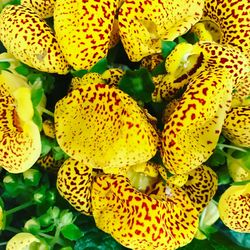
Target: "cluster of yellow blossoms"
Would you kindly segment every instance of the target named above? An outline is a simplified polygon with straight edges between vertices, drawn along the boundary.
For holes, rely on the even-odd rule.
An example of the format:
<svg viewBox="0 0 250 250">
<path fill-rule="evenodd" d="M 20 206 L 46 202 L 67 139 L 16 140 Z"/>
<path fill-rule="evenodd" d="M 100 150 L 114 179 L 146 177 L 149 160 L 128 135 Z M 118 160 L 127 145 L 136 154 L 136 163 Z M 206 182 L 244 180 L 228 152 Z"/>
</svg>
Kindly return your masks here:
<svg viewBox="0 0 250 250">
<path fill-rule="evenodd" d="M 17 59 L 33 68 L 47 73 L 67 74 L 71 68 L 75 70 L 88 70 L 107 54 L 109 49 L 121 41 L 130 60 L 141 64 L 151 70 L 164 59 L 160 57 L 162 41 L 172 41 L 190 30 L 198 35 L 200 41 L 194 44 L 179 43 L 165 60 L 166 73 L 152 77 L 155 87 L 152 97 L 154 102 L 168 101 L 164 116 L 164 127 L 162 131 L 157 130 L 154 118 L 133 99 L 117 87 L 124 72 L 120 69 L 109 69 L 102 74 L 88 73 L 81 78 L 73 78 L 69 93 L 55 105 L 54 129 L 48 133 L 45 125 L 44 132 L 57 139 L 59 146 L 71 157 L 60 166 L 57 177 L 57 187 L 59 192 L 76 210 L 94 217 L 97 227 L 110 234 L 121 244 L 134 250 L 163 249 L 176 249 L 189 243 L 197 233 L 199 225 L 199 216 L 212 199 L 217 189 L 217 177 L 213 170 L 204 164 L 212 154 L 221 133 L 235 145 L 250 148 L 250 48 L 249 1 L 209 0 L 80 0 L 22 1 L 20 5 L 10 5 L 4 8 L 0 15 L 0 40 L 11 55 L 3 53 L 2 58 L 11 57 L 13 68 L 0 73 L 0 165 L 9 172 L 20 173 L 31 167 L 38 159 L 41 152 L 40 131 L 32 120 L 33 110 L 31 99 L 31 88 L 26 79 L 15 72 L 14 67 Z M 228 188 L 219 201 L 220 218 L 230 228 L 239 232 L 250 232 L 249 214 L 250 184 Z M 233 175 L 237 181 L 249 180 L 249 171 L 239 168 Z M 158 150 L 164 165 L 151 162 Z M 54 30 L 46 24 L 45 19 L 53 16 Z M 179 99 L 175 98 L 177 92 L 185 87 L 185 91 Z M 168 178 L 168 171 L 174 176 Z M 45 106 L 45 99 L 40 105 Z"/>
</svg>

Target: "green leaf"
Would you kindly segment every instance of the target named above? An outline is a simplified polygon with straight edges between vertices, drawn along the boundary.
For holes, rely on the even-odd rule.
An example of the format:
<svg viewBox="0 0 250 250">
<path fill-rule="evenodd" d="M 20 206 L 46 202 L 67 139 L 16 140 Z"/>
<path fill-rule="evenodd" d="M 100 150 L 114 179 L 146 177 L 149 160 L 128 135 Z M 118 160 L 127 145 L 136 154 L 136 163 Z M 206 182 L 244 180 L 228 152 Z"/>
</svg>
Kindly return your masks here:
<svg viewBox="0 0 250 250">
<path fill-rule="evenodd" d="M 161 42 L 162 54 L 163 58 L 167 58 L 168 56 L 171 52 L 176 46 L 177 45 L 176 42 L 172 41 L 163 41 Z"/>
<path fill-rule="evenodd" d="M 177 44 L 184 43 L 182 42 L 187 43 L 187 40 L 181 36 L 178 37 L 174 40 Z"/>
<path fill-rule="evenodd" d="M 213 167 L 217 167 L 221 165 L 224 165 L 226 162 L 226 158 L 225 154 L 223 150 L 219 148 L 216 148 L 213 153 L 207 161 L 206 163 L 210 166 Z"/>
<path fill-rule="evenodd" d="M 31 98 L 33 106 L 33 107 L 37 107 L 41 101 L 44 94 L 44 92 L 41 81 L 38 81 L 32 85 L 31 94 Z"/>
<path fill-rule="evenodd" d="M 95 64 L 89 71 L 90 72 L 95 72 L 101 74 L 108 69 L 108 63 L 107 58 L 104 58 L 102 59 Z"/>
<path fill-rule="evenodd" d="M 163 75 L 167 74 L 167 72 L 165 66 L 165 61 L 160 63 L 152 70 L 151 74 L 152 76 Z"/>
<path fill-rule="evenodd" d="M 67 225 L 72 224 L 73 220 L 74 222 L 73 214 L 72 212 L 68 212 L 70 211 L 66 209 L 62 211 L 61 210 L 60 217 L 60 223 L 62 226 L 66 226 Z"/>
<path fill-rule="evenodd" d="M 0 71 L 3 70 L 5 70 L 9 68 L 10 67 L 10 63 L 8 62 L 0 62 Z"/>
<path fill-rule="evenodd" d="M 69 156 L 58 146 L 56 146 L 52 148 L 52 154 L 55 161 L 59 161 L 60 160 L 69 158 Z"/>
<path fill-rule="evenodd" d="M 74 240 L 78 240 L 81 236 L 82 238 L 82 233 L 80 229 L 74 224 L 69 224 L 67 225 L 63 227 L 62 226 L 61 232 L 64 237 L 68 239 L 73 241 Z"/>
<path fill-rule="evenodd" d="M 218 185 L 224 185 L 228 184 L 232 182 L 231 176 L 229 174 L 228 170 L 226 166 L 221 166 L 216 172 L 218 176 Z"/>
<path fill-rule="evenodd" d="M 136 100 L 139 100 L 146 103 L 151 101 L 152 99 L 151 94 L 153 93 L 154 89 L 155 88 L 151 77 L 147 69 L 143 68 L 140 68 L 142 69 L 131 71 L 133 70 L 127 70 L 122 78 L 119 83 L 119 88 Z"/>
<path fill-rule="evenodd" d="M 47 137 L 43 135 L 41 137 L 42 150 L 41 153 L 41 157 L 42 157 L 48 154 L 52 148 L 54 144 L 53 140 L 48 137 Z"/>
<path fill-rule="evenodd" d="M 202 250 L 200 249 L 209 250 L 214 250 L 214 249 L 210 244 L 208 240 L 201 240 L 193 239 L 192 242 L 187 245 L 178 249 L 183 250 Z"/>
<path fill-rule="evenodd" d="M 71 73 L 73 77 L 77 77 L 82 78 L 87 72 L 88 74 L 88 70 L 81 70 L 77 71 L 71 70 L 70 73 Z"/>
<path fill-rule="evenodd" d="M 25 65 L 23 64 L 15 68 L 15 71 L 19 74 L 24 76 L 28 76 L 30 72 L 29 68 Z"/>
<path fill-rule="evenodd" d="M 41 132 L 42 129 L 42 118 L 40 114 L 36 108 L 34 108 L 34 114 L 32 119 L 33 121 L 38 127 Z"/>
<path fill-rule="evenodd" d="M 182 36 L 188 43 L 194 44 L 198 42 L 199 42 L 199 40 L 198 36 L 194 33 L 193 32 L 189 32 L 185 34 Z"/>
</svg>

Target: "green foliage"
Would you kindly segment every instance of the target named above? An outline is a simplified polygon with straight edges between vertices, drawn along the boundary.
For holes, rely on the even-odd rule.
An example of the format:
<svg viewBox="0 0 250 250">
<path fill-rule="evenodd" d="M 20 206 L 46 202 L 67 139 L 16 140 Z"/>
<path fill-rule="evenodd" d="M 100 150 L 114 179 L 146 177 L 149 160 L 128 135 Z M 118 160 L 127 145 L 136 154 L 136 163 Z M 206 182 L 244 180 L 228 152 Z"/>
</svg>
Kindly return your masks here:
<svg viewBox="0 0 250 250">
<path fill-rule="evenodd" d="M 176 46 L 177 44 L 176 42 L 172 41 L 163 41 L 161 42 L 162 50 L 162 54 L 163 58 L 167 58 L 168 56 Z"/>
<path fill-rule="evenodd" d="M 65 160 L 69 158 L 69 156 L 62 150 L 58 144 L 57 140 L 55 139 L 50 138 L 44 135 L 41 135 L 41 142 L 42 146 L 41 157 L 43 157 L 47 155 L 47 154 L 51 152 L 54 159 L 54 160 L 58 161 L 59 160 L 65 159 Z"/>
<path fill-rule="evenodd" d="M 151 94 L 153 93 L 154 89 L 154 85 L 152 81 L 152 79 L 148 71 L 144 68 L 140 68 L 139 70 L 127 70 L 122 78 L 119 83 L 119 88 L 128 94 L 136 100 L 139 100 L 146 103 L 151 101 L 152 99 Z"/>
<path fill-rule="evenodd" d="M 101 74 L 108 69 L 108 63 L 107 58 L 104 58 L 102 59 L 95 64 L 89 71 L 90 72 L 95 72 Z"/>
<path fill-rule="evenodd" d="M 6 70 L 10 67 L 10 63 L 8 62 L 0 61 L 0 73 L 2 70 Z"/>
</svg>

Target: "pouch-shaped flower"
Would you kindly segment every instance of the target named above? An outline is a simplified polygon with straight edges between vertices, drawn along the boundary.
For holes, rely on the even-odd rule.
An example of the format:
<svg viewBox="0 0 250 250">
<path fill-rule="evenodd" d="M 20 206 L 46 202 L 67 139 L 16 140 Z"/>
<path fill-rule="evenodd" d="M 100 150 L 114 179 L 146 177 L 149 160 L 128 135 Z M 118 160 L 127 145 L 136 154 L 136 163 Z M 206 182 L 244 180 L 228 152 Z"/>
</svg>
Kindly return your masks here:
<svg viewBox="0 0 250 250">
<path fill-rule="evenodd" d="M 38 14 L 29 8 L 21 5 L 9 5 L 3 9 L 0 15 L 0 39 L 3 44 L 9 53 L 13 54 L 17 59 L 30 66 L 38 70 L 51 73 L 66 74 L 68 71 L 68 65 L 62 53 L 58 43 L 52 31 L 45 21 L 40 18 Z"/>
<path fill-rule="evenodd" d="M 142 193 L 133 188 L 127 178 L 120 176 L 105 175 L 97 177 L 93 185 L 91 197 L 92 197 L 93 214 L 97 227 L 110 234 L 121 244 L 127 247 L 138 250 L 155 249 L 176 249 L 181 246 L 185 245 L 191 241 L 198 228 L 198 213 L 185 193 L 182 189 L 174 186 L 170 188 L 165 192 L 165 187 L 161 182 L 160 187 L 156 186 L 154 190 L 149 194 Z"/>
<path fill-rule="evenodd" d="M 0 118 L 0 165 L 8 171 L 12 173 L 21 173 L 33 166 L 33 165 L 39 157 L 41 152 L 41 148 L 40 133 L 38 128 L 32 120 L 34 111 L 33 110 L 33 106 L 31 100 L 31 90 L 27 83 L 24 79 L 5 71 L 0 74 Z"/>
<path fill-rule="evenodd" d="M 57 139 L 60 146 L 68 155 L 77 160 L 82 161 L 87 165 L 93 168 L 97 168 L 114 167 L 119 168 L 145 162 L 152 158 L 157 151 L 158 135 L 145 113 L 132 98 L 117 88 L 102 83 L 84 84 L 81 88 L 73 90 L 65 97 L 58 101 L 55 110 L 55 126 Z"/>
<path fill-rule="evenodd" d="M 178 174 L 184 174 L 198 167 L 208 159 L 216 146 L 226 115 L 226 113 L 230 107 L 232 87 L 232 81 L 224 71 L 214 69 L 210 71 L 203 71 L 196 77 L 191 79 L 185 92 L 172 113 L 166 121 L 162 134 L 162 148 L 161 153 L 164 165 L 171 173 Z"/>
<path fill-rule="evenodd" d="M 161 1 L 156 0 L 148 1 L 143 1 L 139 0 L 131 1 L 125 0 L 118 13 L 119 31 L 122 42 L 130 60 L 133 61 L 139 61 L 144 57 L 161 52 L 161 40 L 171 41 L 187 32 L 195 23 L 199 21 L 202 15 L 202 11 L 204 2 L 203 0 L 187 0 L 183 1 L 175 0 L 170 2 L 165 0 Z"/>
<path fill-rule="evenodd" d="M 69 63 L 75 70 L 90 69 L 94 64 L 107 55 L 110 44 L 112 30 L 115 21 L 116 10 L 118 6 L 118 0 L 107 1 L 103 0 L 98 1 L 92 0 L 87 1 L 81 0 L 57 0 L 55 5 L 54 14 L 54 25 L 56 36 L 64 55 Z M 111 40 L 114 40 L 113 35 Z"/>
</svg>

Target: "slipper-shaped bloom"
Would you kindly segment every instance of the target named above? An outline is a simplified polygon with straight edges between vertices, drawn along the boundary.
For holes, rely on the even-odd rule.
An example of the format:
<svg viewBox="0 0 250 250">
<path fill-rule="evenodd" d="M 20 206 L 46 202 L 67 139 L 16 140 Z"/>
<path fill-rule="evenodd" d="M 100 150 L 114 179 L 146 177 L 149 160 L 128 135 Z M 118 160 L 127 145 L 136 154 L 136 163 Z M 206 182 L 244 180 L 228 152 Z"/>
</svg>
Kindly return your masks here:
<svg viewBox="0 0 250 250">
<path fill-rule="evenodd" d="M 249 106 L 250 104 L 250 72 L 240 79 L 234 87 L 232 103 L 231 106 L 234 107 L 238 107 Z"/>
<path fill-rule="evenodd" d="M 167 58 L 165 62 L 165 66 L 167 73 L 155 87 L 153 95 L 157 97 L 157 100 L 169 100 L 175 97 L 178 92 L 188 84 L 189 80 L 194 78 L 203 71 L 213 69 L 211 68 L 224 69 L 228 75 L 232 77 L 234 86 L 236 87 L 245 81 L 244 79 L 249 76 L 250 68 L 248 59 L 238 48 L 231 46 L 226 46 L 218 44 L 214 42 L 202 42 L 199 42 L 194 45 L 183 43 L 177 45 Z"/>
<path fill-rule="evenodd" d="M 234 182 L 237 182 L 246 181 L 250 180 L 250 170 L 247 165 L 246 167 L 245 159 L 239 158 L 240 159 L 235 158 L 230 154 L 228 154 L 227 157 L 227 165 L 229 174 L 232 178 Z"/>
<path fill-rule="evenodd" d="M 180 188 L 176 187 L 166 188 L 161 181 L 160 187 L 156 186 L 154 190 L 149 194 L 145 194 L 132 187 L 128 179 L 122 176 L 109 175 L 97 176 L 93 184 L 92 193 L 91 191 L 93 214 L 97 227 L 105 232 L 110 234 L 121 244 L 125 246 L 136 250 L 157 249 L 167 249 L 172 250 L 187 244 L 192 240 L 198 228 L 198 213 L 194 207 L 187 194 Z"/>
<path fill-rule="evenodd" d="M 232 87 L 232 80 L 224 71 L 214 69 L 210 71 L 203 71 L 196 77 L 190 80 L 187 88 L 177 105 L 174 111 L 169 117 L 164 126 L 162 134 L 162 146 L 161 153 L 163 162 L 165 166 L 171 173 L 178 174 L 184 174 L 198 167 L 208 159 L 216 146 L 226 115 L 226 113 L 230 107 Z"/>
<path fill-rule="evenodd" d="M 57 0 L 55 5 L 54 14 L 54 25 L 56 36 L 64 55 L 71 66 L 76 70 L 89 69 L 101 59 L 106 56 L 110 45 L 110 40 L 118 4 L 118 0 L 107 1 L 103 0 L 98 1 L 92 0 L 87 1 L 77 0 Z"/>
<path fill-rule="evenodd" d="M 188 173 L 188 179 L 187 181 L 182 187 L 188 195 L 190 199 L 193 203 L 196 209 L 200 214 L 203 210 L 208 204 L 211 201 L 217 190 L 218 184 L 218 178 L 216 174 L 211 168 L 204 165 L 201 165 L 201 166 L 193 170 Z"/>
<path fill-rule="evenodd" d="M 140 108 L 134 100 L 125 93 L 118 89 L 103 83 L 95 84 L 89 83 L 75 90 L 71 91 L 68 95 L 57 102 L 55 110 L 55 122 L 56 136 L 59 144 L 63 151 L 76 160 L 82 161 L 90 167 L 103 169 L 113 167 L 123 167 L 145 162 L 152 158 L 156 154 L 158 143 L 158 135 L 154 127 L 150 122 L 144 111 Z"/>
<path fill-rule="evenodd" d="M 21 5 L 31 8 L 33 10 L 43 19 L 47 18 L 52 17 L 54 12 L 54 8 L 56 0 L 21 0 Z"/>
<path fill-rule="evenodd" d="M 223 132 L 224 136 L 228 138 L 233 144 L 243 147 L 250 147 L 250 104 L 249 106 L 239 107 L 232 108 L 227 114 L 226 118 L 223 125 Z"/>
<path fill-rule="evenodd" d="M 32 120 L 34 111 L 33 110 L 33 106 L 31 100 L 31 90 L 27 83 L 24 79 L 17 76 L 6 71 L 3 71 L 0 75 L 0 118 L 0 165 L 8 171 L 12 173 L 18 173 L 23 172 L 31 167 L 39 157 L 41 152 L 41 148 L 40 133 L 38 128 Z"/>
<path fill-rule="evenodd" d="M 62 197 L 68 201 L 75 209 L 87 215 L 92 215 L 91 198 L 91 190 L 94 173 L 90 167 L 86 166 L 83 162 L 77 161 L 69 157 L 63 164 L 60 168 L 57 175 L 57 189 Z"/>
<path fill-rule="evenodd" d="M 249 183 L 245 185 L 233 186 L 229 187 L 222 195 L 219 201 L 218 207 L 220 216 L 221 219 L 226 226 L 235 231 L 245 233 L 250 233 L 250 215 L 249 211 L 250 195 L 250 183 Z"/>
<path fill-rule="evenodd" d="M 27 7 L 20 5 L 9 5 L 3 9 L 0 15 L 0 39 L 3 44 L 9 53 L 13 54 L 17 59 L 30 66 L 38 70 L 51 73 L 66 74 L 68 71 L 68 65 L 62 53 L 58 43 L 52 31 L 45 21 L 41 19 L 37 13 Z"/>
<path fill-rule="evenodd" d="M 36 237 L 32 234 L 30 233 L 22 232 L 13 236 L 8 242 L 6 246 L 6 250 L 14 250 L 18 249 L 22 250 L 26 249 L 30 249 L 31 245 L 35 246 L 37 250 L 38 249 L 39 249 L 40 244 L 41 246 L 41 241 Z"/>
<path fill-rule="evenodd" d="M 206 30 L 211 31 L 212 39 L 222 44 L 229 44 L 234 46 L 238 46 L 250 59 L 250 51 L 249 47 L 250 39 L 250 35 L 249 31 L 250 29 L 249 16 L 249 12 L 250 4 L 249 0 L 234 1 L 224 0 L 205 0 L 203 15 L 201 22 L 205 25 Z"/>
<path fill-rule="evenodd" d="M 58 171 L 61 165 L 63 164 L 64 160 L 55 160 L 52 154 L 52 153 L 49 152 L 48 154 L 44 156 L 39 158 L 36 163 L 42 168 L 48 172 L 53 174 L 57 174 Z"/>
<path fill-rule="evenodd" d="M 119 25 L 119 31 L 122 42 L 130 60 L 133 61 L 139 61 L 144 57 L 161 52 L 161 40 L 171 41 L 187 32 L 191 27 L 193 25 L 201 19 L 204 2 L 203 0 L 184 0 L 186 1 L 175 0 L 170 2 L 165 0 L 161 1 L 156 0 L 148 1 L 144 1 L 140 0 L 132 1 L 125 0 L 119 11 L 118 17 Z"/>
</svg>

